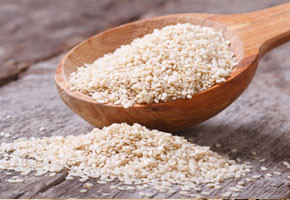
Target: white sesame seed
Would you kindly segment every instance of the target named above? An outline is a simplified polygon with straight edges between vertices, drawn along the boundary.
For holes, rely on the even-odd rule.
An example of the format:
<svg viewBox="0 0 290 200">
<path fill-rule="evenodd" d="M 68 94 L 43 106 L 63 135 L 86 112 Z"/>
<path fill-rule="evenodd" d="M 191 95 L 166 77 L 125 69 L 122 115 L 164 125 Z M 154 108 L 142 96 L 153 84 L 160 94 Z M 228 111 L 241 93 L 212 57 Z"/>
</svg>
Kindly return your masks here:
<svg viewBox="0 0 290 200">
<path fill-rule="evenodd" d="M 111 184 L 110 189 L 117 189 L 117 186 L 116 185 L 112 185 Z"/>
<path fill-rule="evenodd" d="M 223 193 L 222 196 L 222 197 L 227 198 L 231 196 L 231 192 L 225 192 L 227 193 Z"/>
<path fill-rule="evenodd" d="M 84 184 L 83 187 L 86 188 L 90 188 L 94 185 L 93 184 L 88 182 Z"/>
<path fill-rule="evenodd" d="M 4 137 L 8 138 L 11 137 L 10 133 L 5 133 Z"/>
<path fill-rule="evenodd" d="M 86 189 L 82 189 L 81 188 L 80 193 L 86 193 L 88 191 Z"/>
<path fill-rule="evenodd" d="M 267 173 L 266 176 L 268 177 L 272 177 L 272 174 L 271 173 Z"/>
<path fill-rule="evenodd" d="M 233 192 L 232 197 L 236 197 L 239 196 L 239 193 L 234 193 Z"/>
<path fill-rule="evenodd" d="M 67 180 L 73 180 L 75 178 L 71 176 L 68 176 L 64 178 Z"/>
<path fill-rule="evenodd" d="M 258 179 L 262 176 L 260 175 L 253 175 L 252 178 L 254 179 Z"/>
<path fill-rule="evenodd" d="M 238 150 L 235 148 L 229 150 L 233 153 L 236 153 Z"/>
<path fill-rule="evenodd" d="M 219 148 L 220 146 L 221 148 L 221 144 L 217 143 L 216 145 L 215 143 L 215 147 Z"/>
<path fill-rule="evenodd" d="M 281 172 L 276 171 L 274 172 L 272 173 L 276 175 L 281 175 Z"/>
<path fill-rule="evenodd" d="M 48 175 L 51 177 L 52 177 L 56 175 L 56 174 L 57 173 L 53 172 Z"/>
<path fill-rule="evenodd" d="M 239 192 L 240 190 L 240 188 L 235 187 L 231 187 L 228 189 L 234 192 Z"/>
<path fill-rule="evenodd" d="M 97 183 L 100 184 L 106 184 L 107 182 L 106 181 L 98 180 Z"/>
<path fill-rule="evenodd" d="M 245 184 L 244 181 L 240 181 L 239 180 L 238 185 L 244 185 Z"/>
<path fill-rule="evenodd" d="M 264 171 L 268 170 L 267 169 L 266 167 L 262 166 L 261 165 L 261 170 Z"/>
<path fill-rule="evenodd" d="M 45 131 L 46 129 L 46 128 L 42 126 L 42 127 L 39 128 L 40 131 Z"/>
<path fill-rule="evenodd" d="M 265 158 L 261 159 L 258 161 L 262 163 L 263 162 L 265 162 Z"/>
<path fill-rule="evenodd" d="M 251 151 L 250 153 L 252 156 L 256 156 L 257 153 L 255 151 Z"/>
<path fill-rule="evenodd" d="M 251 182 L 253 180 L 250 178 L 246 178 L 247 183 L 248 182 Z"/>
<path fill-rule="evenodd" d="M 144 196 L 149 197 L 153 196 L 153 194 L 151 193 L 144 193 Z"/>
<path fill-rule="evenodd" d="M 210 195 L 210 192 L 202 191 L 201 194 L 206 195 Z"/>
</svg>

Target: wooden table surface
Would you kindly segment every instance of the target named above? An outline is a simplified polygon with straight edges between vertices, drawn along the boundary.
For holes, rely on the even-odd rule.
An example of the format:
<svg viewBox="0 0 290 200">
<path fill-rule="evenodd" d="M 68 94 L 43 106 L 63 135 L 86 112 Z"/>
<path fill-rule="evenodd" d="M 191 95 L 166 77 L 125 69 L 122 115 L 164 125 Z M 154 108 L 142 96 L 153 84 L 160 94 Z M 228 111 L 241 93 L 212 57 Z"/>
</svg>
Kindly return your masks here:
<svg viewBox="0 0 290 200">
<path fill-rule="evenodd" d="M 74 45 L 84 39 L 101 31 L 129 21 L 171 13 L 194 12 L 204 12 L 230 14 L 252 11 L 288 2 L 287 0 L 242 0 L 224 0 L 220 1 L 212 0 L 130 0 L 80 0 L 0 0 L 0 131 L 12 133 L 10 138 L 0 137 L 0 142 L 10 142 L 22 136 L 28 137 L 32 136 L 39 137 L 57 135 L 76 135 L 90 131 L 93 127 L 81 119 L 65 106 L 58 96 L 54 81 L 54 72 L 57 64 L 62 56 Z M 258 156 L 267 160 L 262 164 L 270 170 L 266 172 L 280 171 L 282 176 L 265 177 L 249 182 L 237 198 L 290 198 L 290 186 L 289 171 L 281 162 L 290 160 L 290 48 L 289 43 L 279 47 L 266 55 L 261 61 L 255 77 L 250 86 L 238 100 L 220 114 L 205 122 L 176 134 L 185 136 L 195 143 L 202 145 L 212 146 L 214 151 L 230 154 L 229 148 L 237 148 L 238 152 L 231 155 L 231 159 L 239 157 L 243 161 L 252 161 L 254 166 L 252 174 L 266 174 L 260 170 L 261 164 L 250 156 L 249 152 L 256 151 Z M 24 183 L 11 184 L 6 181 L 11 177 L 0 170 L 0 198 L 141 198 L 136 190 L 128 191 L 110 190 L 112 195 L 107 197 L 102 196 L 102 192 L 109 192 L 109 185 L 98 185 L 95 180 L 91 180 L 95 185 L 85 193 L 79 192 L 83 184 L 76 180 L 65 180 L 66 173 L 62 172 L 53 177 L 36 177 L 32 175 L 24 177 Z M 219 191 L 214 191 L 204 198 L 219 198 L 230 186 L 234 186 L 237 181 L 228 180 L 223 185 L 223 189 Z M 167 194 L 154 192 L 152 198 L 185 198 L 176 194 Z M 219 149 L 213 146 L 217 143 L 223 144 Z M 46 131 L 39 131 L 40 126 L 45 126 Z M 204 191 L 212 191 L 205 187 Z"/>
</svg>

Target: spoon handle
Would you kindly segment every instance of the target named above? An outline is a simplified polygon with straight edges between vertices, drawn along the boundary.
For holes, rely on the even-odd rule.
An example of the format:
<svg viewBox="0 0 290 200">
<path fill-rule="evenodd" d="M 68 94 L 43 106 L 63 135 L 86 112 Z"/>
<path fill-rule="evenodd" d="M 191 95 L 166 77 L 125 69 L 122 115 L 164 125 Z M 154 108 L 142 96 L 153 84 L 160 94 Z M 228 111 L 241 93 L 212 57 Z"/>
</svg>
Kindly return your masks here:
<svg viewBox="0 0 290 200">
<path fill-rule="evenodd" d="M 244 45 L 245 52 L 249 55 L 258 53 L 260 58 L 272 49 L 286 42 L 290 41 L 290 3 L 286 3 L 281 5 L 258 11 L 243 14 L 219 16 L 218 22 L 219 21 L 226 24 L 230 30 L 232 30 L 238 34 L 240 38 Z"/>
</svg>

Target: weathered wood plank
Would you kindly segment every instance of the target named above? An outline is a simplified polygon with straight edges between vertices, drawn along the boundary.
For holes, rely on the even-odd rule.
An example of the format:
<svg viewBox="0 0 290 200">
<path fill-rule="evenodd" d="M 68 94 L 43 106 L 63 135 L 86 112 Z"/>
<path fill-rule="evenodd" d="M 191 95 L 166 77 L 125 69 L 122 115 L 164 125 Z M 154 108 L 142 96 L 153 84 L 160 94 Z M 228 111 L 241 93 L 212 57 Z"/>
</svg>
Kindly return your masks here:
<svg viewBox="0 0 290 200">
<path fill-rule="evenodd" d="M 262 164 L 269 168 L 269 172 L 280 171 L 283 175 L 269 178 L 263 177 L 247 184 L 244 190 L 237 198 L 290 198 L 289 185 L 289 171 L 282 165 L 282 161 L 290 160 L 290 92 L 289 88 L 290 82 L 290 60 L 289 56 L 290 46 L 286 44 L 269 53 L 261 62 L 255 78 L 249 88 L 237 101 L 224 111 L 215 117 L 199 125 L 178 133 L 192 139 L 194 143 L 211 146 L 216 152 L 229 154 L 231 148 L 237 148 L 238 152 L 230 157 L 235 158 L 239 157 L 243 161 L 253 161 L 254 169 L 252 174 L 261 173 L 260 163 L 252 159 L 248 152 L 256 151 L 258 156 L 267 160 Z M 77 135 L 89 131 L 92 127 L 69 110 L 58 97 L 55 87 L 53 76 L 55 68 L 61 56 L 56 57 L 31 65 L 28 70 L 20 75 L 19 80 L 10 83 L 0 88 L 0 131 L 11 132 L 12 138 L 1 137 L 0 142 L 10 142 L 17 138 L 34 136 L 39 137 L 57 135 Z M 8 183 L 7 179 L 12 175 L 6 175 L 4 171 L 0 171 L 0 198 L 141 198 L 136 191 L 120 191 L 116 190 L 110 191 L 109 186 L 97 184 L 95 180 L 89 180 L 95 185 L 85 193 L 78 193 L 82 188 L 82 184 L 76 180 L 69 181 L 64 179 L 65 173 L 61 173 L 54 177 L 35 177 L 31 175 L 24 177 L 24 183 L 14 184 Z M 219 5 L 214 1 L 199 1 L 170 1 L 161 8 L 149 11 L 147 16 L 172 12 L 209 11 L 231 13 L 252 10 L 270 6 L 271 1 L 220 1 Z M 205 197 L 217 198 L 236 182 L 228 181 L 224 182 L 222 191 L 216 191 Z M 185 198 L 177 194 L 173 195 L 155 192 L 152 198 Z M 66 30 L 73 33 L 67 34 L 67 40 L 71 36 L 79 34 L 75 26 Z M 52 47 L 51 52 L 59 53 L 58 48 Z M 102 192 L 111 192 L 111 196 L 103 196 Z M 40 126 L 44 126 L 47 130 L 43 131 L 38 130 Z M 223 144 L 220 148 L 213 147 L 217 143 Z M 92 33 L 84 29 L 84 36 Z M 110 22 L 104 22 L 103 29 L 105 25 Z M 286 1 L 274 1 L 280 3 Z M 17 41 L 11 40 L 13 44 Z M 11 118 L 7 119 L 8 114 Z M 2 34 L 0 39 L 2 43 Z M 212 191 L 205 188 L 206 191 Z"/>
<path fill-rule="evenodd" d="M 29 0 L 25 1 L 19 0 L 14 1 L 6 0 L 0 0 L 0 23 L 1 27 L 0 32 L 0 86 L 12 79 L 15 79 L 21 71 L 25 70 L 30 65 L 41 60 L 49 58 L 67 50 L 77 43 L 93 34 L 116 25 L 130 21 L 135 19 L 142 15 L 145 11 L 162 3 L 165 0 L 146 0 L 141 2 L 136 0 L 130 1 L 97 0 L 99 1 L 83 0 L 82 1 L 76 0 L 51 0 L 45 1 Z"/>
</svg>

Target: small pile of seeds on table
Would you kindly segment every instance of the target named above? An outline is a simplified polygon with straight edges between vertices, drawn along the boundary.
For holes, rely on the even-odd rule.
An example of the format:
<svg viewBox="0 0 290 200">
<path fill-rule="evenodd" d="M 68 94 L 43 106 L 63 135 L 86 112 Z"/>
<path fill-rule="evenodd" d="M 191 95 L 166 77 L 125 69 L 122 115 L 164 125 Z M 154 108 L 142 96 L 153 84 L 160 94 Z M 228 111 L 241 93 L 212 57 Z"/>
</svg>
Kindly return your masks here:
<svg viewBox="0 0 290 200">
<path fill-rule="evenodd" d="M 210 187 L 215 187 L 220 188 L 218 184 L 228 178 L 241 177 L 246 176 L 252 165 L 244 164 L 237 164 L 236 162 L 211 151 L 209 147 L 199 146 L 188 142 L 185 138 L 156 130 L 150 130 L 138 124 L 131 125 L 123 124 L 114 124 L 101 130 L 96 128 L 87 134 L 76 136 L 58 136 L 39 138 L 19 139 L 11 143 L 2 143 L 0 147 L 0 155 L 2 155 L 0 162 L 0 169 L 14 170 L 26 175 L 33 171 L 39 176 L 49 173 L 49 176 L 54 176 L 58 172 L 67 169 L 68 173 L 67 179 L 73 179 L 73 177 L 79 177 L 81 182 L 85 182 L 90 178 L 98 178 L 98 183 L 103 184 L 118 179 L 124 184 L 129 186 L 117 189 L 124 190 L 143 188 L 153 186 L 156 190 L 164 192 L 171 192 L 173 187 L 178 186 L 185 190 L 198 189 L 200 184 L 210 184 Z M 83 192 L 92 185 L 87 183 Z M 16 179 L 9 182 L 19 182 L 22 180 Z"/>
<path fill-rule="evenodd" d="M 136 39 L 130 45 L 124 45 L 117 49 L 112 53 L 107 54 L 97 60 L 92 64 L 86 64 L 78 68 L 77 71 L 72 73 L 69 80 L 72 86 L 70 90 L 77 90 L 85 94 L 89 95 L 99 103 L 113 103 L 127 108 L 132 106 L 137 103 L 156 103 L 185 98 L 190 98 L 194 94 L 209 88 L 218 83 L 224 82 L 237 64 L 237 60 L 234 54 L 229 47 L 230 41 L 226 41 L 222 33 L 209 27 L 203 27 L 187 23 L 167 26 L 159 30 L 155 29 L 152 33 Z"/>
</svg>

